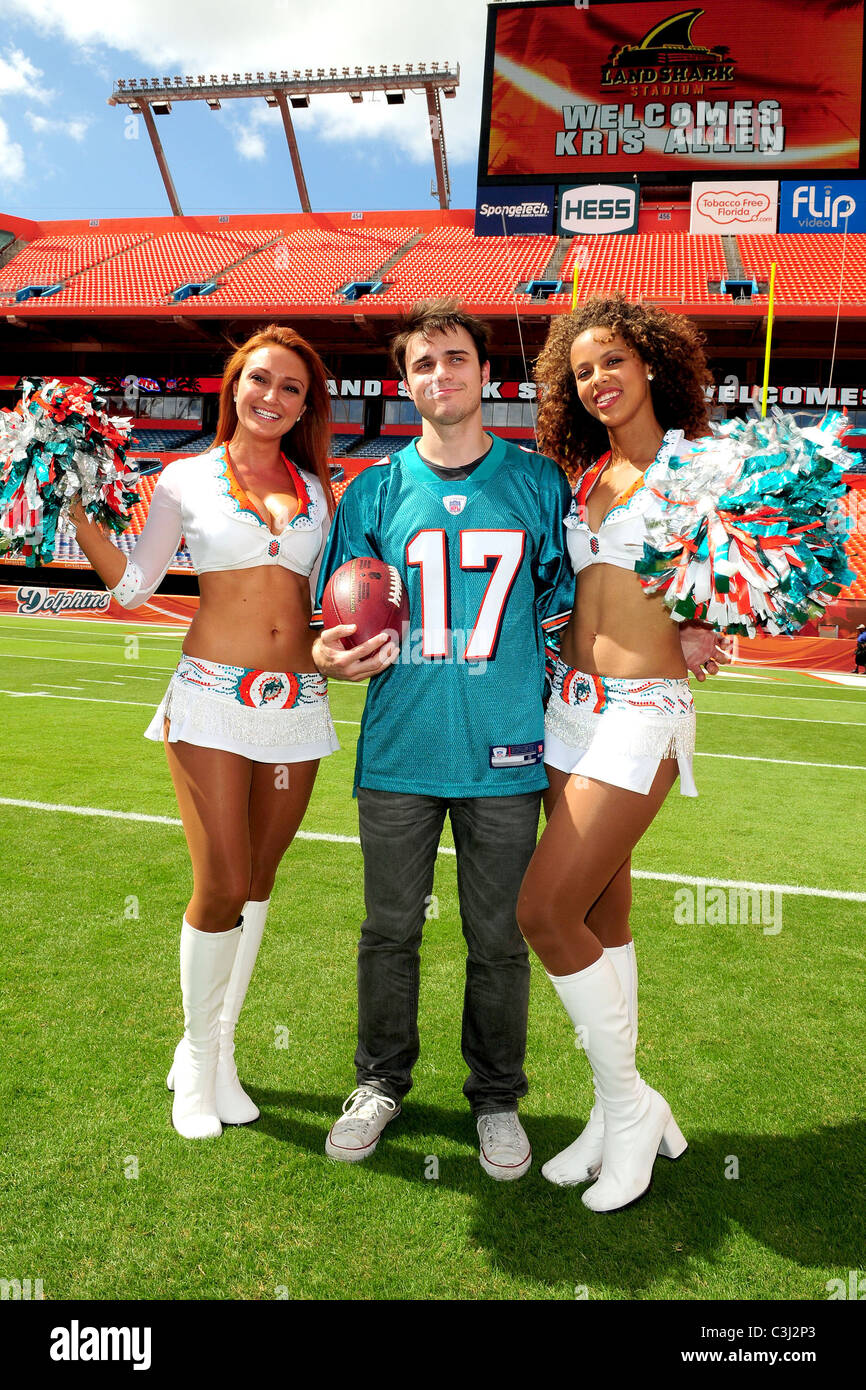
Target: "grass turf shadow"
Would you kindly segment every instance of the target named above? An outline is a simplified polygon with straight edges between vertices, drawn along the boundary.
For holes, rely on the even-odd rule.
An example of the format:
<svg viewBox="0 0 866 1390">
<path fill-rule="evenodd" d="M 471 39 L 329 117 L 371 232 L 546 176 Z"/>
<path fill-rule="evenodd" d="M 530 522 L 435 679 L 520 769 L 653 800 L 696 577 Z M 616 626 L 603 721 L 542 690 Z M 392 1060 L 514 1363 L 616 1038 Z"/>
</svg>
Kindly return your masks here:
<svg viewBox="0 0 866 1390">
<path fill-rule="evenodd" d="M 433 1182 L 473 1199 L 472 1239 L 487 1250 L 496 1267 L 516 1277 L 538 1281 L 560 1298 L 564 1287 L 585 1288 L 589 1297 L 640 1298 L 669 1276 L 682 1283 L 685 1263 L 691 1265 L 687 1297 L 703 1298 L 701 1267 L 723 1264 L 731 1228 L 738 1225 L 756 1242 L 803 1269 L 798 1288 L 755 1287 L 755 1299 L 799 1297 L 827 1298 L 823 1270 L 843 1273 L 862 1264 L 866 1238 L 866 1184 L 860 1159 L 866 1143 L 866 1122 L 857 1122 L 784 1136 L 710 1130 L 692 1133 L 688 1152 L 677 1163 L 657 1159 L 650 1193 L 633 1207 L 619 1213 L 593 1214 L 580 1201 L 584 1186 L 557 1189 L 541 1176 L 541 1164 L 561 1147 L 574 1121 L 566 1116 L 526 1117 L 534 1152 L 531 1171 L 517 1183 L 495 1182 L 483 1173 L 478 1162 L 474 1123 L 468 1111 L 408 1102 L 364 1167 L 409 1183 Z M 330 1162 L 323 1152 L 327 1129 L 339 1115 L 344 1096 L 263 1090 L 255 1095 L 264 1112 L 254 1129 Z M 429 1156 L 438 1157 L 438 1178 L 429 1179 Z"/>
</svg>

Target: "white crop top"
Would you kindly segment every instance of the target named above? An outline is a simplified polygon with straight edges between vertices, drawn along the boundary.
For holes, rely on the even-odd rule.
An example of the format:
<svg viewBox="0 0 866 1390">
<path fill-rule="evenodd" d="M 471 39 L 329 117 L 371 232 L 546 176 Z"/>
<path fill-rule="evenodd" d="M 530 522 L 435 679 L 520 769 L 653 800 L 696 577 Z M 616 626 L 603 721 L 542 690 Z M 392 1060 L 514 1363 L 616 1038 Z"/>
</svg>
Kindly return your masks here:
<svg viewBox="0 0 866 1390">
<path fill-rule="evenodd" d="M 642 475 L 617 497 L 601 523 L 598 532 L 592 532 L 587 519 L 587 500 L 611 457 L 608 452 L 582 474 L 564 524 L 567 529 L 567 548 L 575 575 L 592 564 L 607 564 L 633 571 L 637 562 L 643 557 L 646 532 L 643 517 L 644 506 L 649 497 L 653 471 L 670 461 L 671 456 L 691 453 L 694 447 L 691 441 L 685 440 L 681 430 L 670 430 L 665 435 L 656 457 Z"/>
<path fill-rule="evenodd" d="M 281 533 L 275 536 L 255 509 L 233 471 L 225 444 L 204 455 L 177 459 L 165 467 L 155 487 L 146 522 L 121 579 L 111 592 L 125 608 L 136 608 L 153 596 L 184 536 L 196 573 L 244 569 L 275 564 L 310 578 L 312 591 L 330 520 L 324 493 L 318 478 L 283 458 L 298 499 L 297 512 Z"/>
</svg>

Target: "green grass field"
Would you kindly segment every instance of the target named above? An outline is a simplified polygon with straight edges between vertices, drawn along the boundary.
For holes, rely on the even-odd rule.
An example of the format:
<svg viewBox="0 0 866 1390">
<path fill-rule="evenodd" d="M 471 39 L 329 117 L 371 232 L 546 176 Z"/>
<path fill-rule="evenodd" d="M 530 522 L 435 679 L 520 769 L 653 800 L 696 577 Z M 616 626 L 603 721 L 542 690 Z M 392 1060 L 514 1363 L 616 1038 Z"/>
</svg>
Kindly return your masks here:
<svg viewBox="0 0 866 1390">
<path fill-rule="evenodd" d="M 557 1190 L 540 1177 L 541 1162 L 573 1138 L 592 1104 L 588 1065 L 540 968 L 534 962 L 527 1069 L 531 1090 L 521 1109 L 536 1160 L 518 1184 L 495 1184 L 480 1171 L 459 1049 L 463 962 L 453 855 L 439 855 L 439 916 L 428 923 L 422 961 L 421 1054 L 411 1095 L 368 1164 L 340 1166 L 324 1157 L 324 1136 L 353 1084 L 355 947 L 362 913 L 361 864 L 350 779 L 364 689 L 333 684 L 332 706 L 344 750 L 323 764 L 304 830 L 282 865 L 260 958 L 237 1036 L 241 1076 L 263 1111 L 261 1121 L 211 1142 L 187 1143 L 173 1132 L 165 1076 L 182 1023 L 177 972 L 179 922 L 190 891 L 190 869 L 162 748 L 141 738 L 181 648 L 179 632 L 50 619 L 0 618 L 0 698 L 4 717 L 0 1113 L 0 1278 L 41 1279 L 45 1299 L 467 1299 L 826 1300 L 828 1281 L 866 1267 L 863 1074 L 864 912 L 862 793 L 866 787 L 866 706 L 863 692 L 793 672 L 732 673 L 699 688 L 698 802 L 673 794 L 634 857 L 637 877 L 633 921 L 641 973 L 639 1068 L 669 1099 L 691 1149 L 677 1165 L 658 1160 L 652 1193 L 632 1210 L 603 1218 L 582 1207 L 579 1189 Z M 781 919 L 688 923 L 676 877 L 812 890 L 781 895 Z M 138 816 L 74 815 L 73 807 Z"/>
</svg>

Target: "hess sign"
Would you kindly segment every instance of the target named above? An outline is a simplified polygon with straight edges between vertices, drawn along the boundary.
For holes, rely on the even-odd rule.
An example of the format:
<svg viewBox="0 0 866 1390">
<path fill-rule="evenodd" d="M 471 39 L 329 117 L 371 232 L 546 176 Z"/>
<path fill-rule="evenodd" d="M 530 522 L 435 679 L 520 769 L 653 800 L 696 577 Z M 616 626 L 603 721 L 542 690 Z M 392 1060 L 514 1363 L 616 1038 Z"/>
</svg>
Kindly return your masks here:
<svg viewBox="0 0 866 1390">
<path fill-rule="evenodd" d="M 638 191 L 635 185 L 601 184 L 560 188 L 559 194 L 559 235 L 626 233 L 636 233 L 638 220 Z"/>
</svg>

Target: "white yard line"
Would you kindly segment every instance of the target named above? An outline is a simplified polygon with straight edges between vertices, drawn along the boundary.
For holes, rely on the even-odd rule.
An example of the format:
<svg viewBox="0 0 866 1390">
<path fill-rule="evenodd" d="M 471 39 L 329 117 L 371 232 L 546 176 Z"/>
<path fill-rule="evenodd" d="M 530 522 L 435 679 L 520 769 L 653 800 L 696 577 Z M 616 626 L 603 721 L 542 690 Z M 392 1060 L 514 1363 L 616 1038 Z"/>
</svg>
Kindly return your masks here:
<svg viewBox="0 0 866 1390">
<path fill-rule="evenodd" d="M 0 689 L 0 695 L 5 695 L 14 698 L 26 698 L 66 700 L 78 702 L 121 705 L 129 705 L 153 710 L 154 706 L 153 701 L 147 702 L 139 702 L 111 699 L 102 699 L 95 697 L 88 697 L 71 695 L 67 696 L 50 694 L 44 690 L 28 692 L 11 691 Z"/>
<path fill-rule="evenodd" d="M 839 727 L 855 727 L 866 728 L 866 719 L 858 721 L 825 720 L 802 717 L 765 715 L 723 711 L 712 711 L 701 708 L 698 713 L 700 719 L 712 716 L 738 718 L 752 720 L 769 720 L 775 722 L 796 722 L 816 724 L 826 727 L 834 726 Z"/>
<path fill-rule="evenodd" d="M 70 637 L 48 636 L 26 634 L 24 635 L 16 635 L 12 638 L 6 640 L 24 641 L 70 645 Z M 84 647 L 95 647 L 105 649 L 110 645 L 106 642 L 97 642 L 85 640 L 78 635 L 77 645 Z M 164 648 L 148 648 L 149 652 L 158 651 L 176 651 L 176 648 L 162 647 Z M 139 640 L 152 634 L 138 632 L 133 634 Z M 119 631 L 117 635 L 111 634 L 116 640 L 122 636 Z M 170 634 L 158 634 L 164 637 Z"/>
<path fill-rule="evenodd" d="M 761 676 L 748 674 L 735 670 L 725 669 L 716 676 L 708 678 L 708 684 L 715 685 L 717 681 L 727 679 L 761 681 L 769 683 L 780 684 L 786 689 L 810 689 L 814 688 L 813 682 L 818 679 L 825 679 L 832 682 L 832 672 L 820 677 L 817 671 L 813 674 L 800 669 L 796 673 L 810 676 L 810 682 L 792 682 L 785 680 L 780 676 Z M 866 690 L 866 677 L 861 677 L 859 682 Z"/>
<path fill-rule="evenodd" d="M 699 713 L 701 718 L 713 716 L 739 718 L 753 720 L 758 719 L 779 722 L 802 722 L 815 724 L 827 727 L 833 726 L 842 727 L 858 727 L 866 729 L 866 718 L 860 721 L 825 720 L 784 716 L 776 716 L 718 711 L 712 711 L 701 709 Z M 27 698 L 82 699 L 86 702 L 117 704 L 134 704 L 138 702 L 110 700 L 101 700 L 96 697 L 53 696 L 41 691 L 27 692 L 0 690 L 0 694 L 21 698 Z M 356 721 L 340 721 L 348 723 Z"/>
<path fill-rule="evenodd" d="M 37 616 L 33 614 L 16 614 L 8 613 L 3 615 L 5 619 L 11 619 L 16 626 L 23 619 L 32 619 L 36 622 L 48 626 L 54 623 L 60 623 L 65 627 L 73 627 L 78 622 L 85 624 L 100 624 L 106 628 L 109 623 L 118 628 L 128 627 L 145 629 L 144 635 L 152 635 L 173 636 L 184 631 L 183 626 L 166 625 L 162 630 L 158 624 L 145 622 L 107 620 L 103 618 L 61 618 L 54 615 Z M 7 627 L 4 622 L 0 622 L 0 631 L 14 631 L 14 627 Z"/>
<path fill-rule="evenodd" d="M 821 724 L 825 727 L 846 728 L 866 728 L 866 720 L 832 719 L 798 719 L 790 714 L 737 714 L 725 709 L 701 709 L 701 718 L 715 714 L 721 719 L 767 719 L 786 724 Z M 50 695 L 48 691 L 8 691 L 0 688 L 0 695 L 9 695 L 14 699 L 70 699 L 82 705 L 134 705 L 141 709 L 153 709 L 153 702 L 130 699 L 101 699 L 95 695 Z M 797 767 L 854 767 L 856 763 L 793 763 Z M 349 724 L 360 729 L 360 719 L 335 719 L 334 724 Z M 706 758 L 735 758 L 735 753 L 705 753 Z M 743 759 L 747 762 L 784 762 L 779 758 Z M 89 681 L 94 685 L 122 685 L 122 681 Z M 75 689 L 71 685 L 60 689 Z"/>
<path fill-rule="evenodd" d="M 842 697 L 794 696 L 790 697 L 780 692 L 723 691 L 701 686 L 699 690 L 693 686 L 693 695 L 701 694 L 717 698 L 748 698 L 766 700 L 773 698 L 778 699 L 789 699 L 794 702 L 801 703 L 813 702 L 824 705 L 832 703 L 841 704 L 851 707 L 857 707 L 858 703 L 855 699 L 848 700 Z M 865 709 L 866 702 L 861 702 Z"/>
<path fill-rule="evenodd" d="M 93 659 L 48 657 L 15 653 L 0 653 L 0 658 L 10 660 L 21 660 L 61 662 L 73 664 L 95 664 L 107 669 L 114 669 L 123 670 L 134 665 L 137 670 L 151 670 L 169 673 L 176 669 L 172 666 L 160 667 L 145 666 L 136 659 L 129 659 L 122 662 L 100 661 Z M 141 679 L 153 679 L 149 677 L 137 677 Z"/>
<path fill-rule="evenodd" d="M 866 765 L 854 765 L 781 759 L 776 758 L 697 751 L 694 756 L 734 760 L 767 763 L 782 766 L 801 766 L 823 768 L 838 770 L 859 770 L 866 771 Z"/>
<path fill-rule="evenodd" d="M 866 892 L 843 891 L 802 885 L 777 884 L 632 870 L 632 878 L 696 886 L 722 887 L 816 897 L 836 900 L 866 903 Z M 116 819 L 181 827 L 181 821 L 177 818 L 101 808 L 85 807 L 12 798 L 0 797 L 0 804 L 30 810 L 66 813 L 82 816 Z M 346 844 L 360 846 L 359 837 L 320 832 L 298 831 L 297 838 L 308 840 Z M 438 854 L 453 856 L 457 853 L 453 848 L 440 846 Z"/>
</svg>

